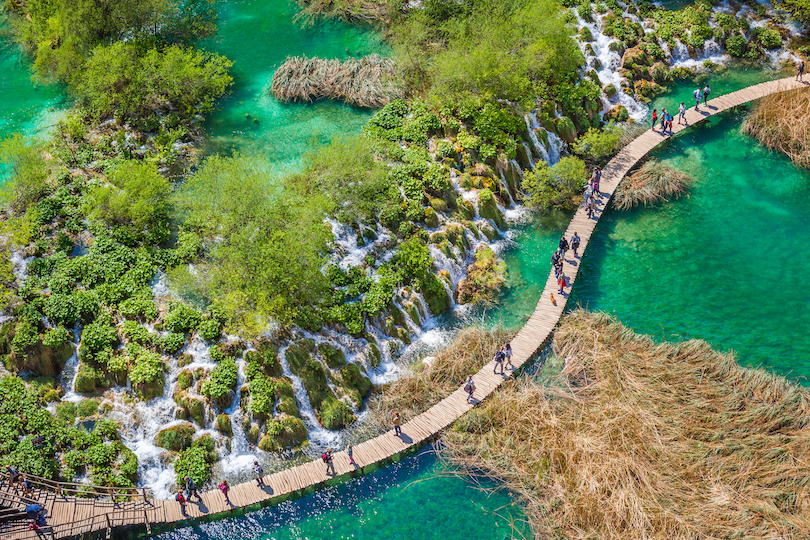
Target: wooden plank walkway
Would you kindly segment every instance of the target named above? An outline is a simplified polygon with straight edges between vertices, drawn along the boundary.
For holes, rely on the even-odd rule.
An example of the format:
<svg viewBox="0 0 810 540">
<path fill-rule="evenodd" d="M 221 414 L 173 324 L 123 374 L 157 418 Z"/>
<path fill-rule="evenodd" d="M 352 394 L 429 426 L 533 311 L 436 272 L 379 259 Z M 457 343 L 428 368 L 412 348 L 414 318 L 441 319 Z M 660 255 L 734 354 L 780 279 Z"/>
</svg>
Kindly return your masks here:
<svg viewBox="0 0 810 540">
<path fill-rule="evenodd" d="M 354 455 L 357 466 L 352 466 L 344 451 L 334 454 L 334 472 L 326 470 L 325 464 L 319 459 L 266 476 L 263 487 L 252 481 L 233 486 L 230 491 L 231 505 L 226 504 L 223 495 L 216 489 L 201 494 L 201 500 L 187 503 L 185 515 L 174 500 L 142 501 L 116 505 L 109 501 L 56 496 L 52 493 L 33 495 L 49 510 L 49 520 L 54 526 L 53 539 L 64 538 L 82 533 L 135 525 L 180 523 L 294 495 L 302 495 L 307 488 L 316 488 L 342 477 L 362 473 L 365 467 L 383 462 L 436 436 L 462 415 L 494 391 L 513 371 L 504 376 L 493 374 L 494 363 L 490 361 L 474 376 L 476 390 L 473 402 L 468 402 L 466 393 L 460 388 L 426 411 L 402 425 L 402 435 L 398 437 L 389 432 L 355 446 Z M 579 271 L 579 260 L 570 257 L 564 260 L 563 272 L 569 280 L 564 293 L 560 295 L 553 271 L 548 275 L 544 289 L 533 314 L 512 341 L 514 370 L 526 363 L 547 341 L 565 309 L 571 289 Z M 581 239 L 580 249 L 584 254 L 597 223 L 619 184 L 629 170 L 651 150 L 670 136 L 648 130 L 622 149 L 603 169 L 597 212 L 589 219 L 583 207 L 575 213 L 565 233 L 567 239 L 576 231 Z M 728 109 L 774 93 L 810 86 L 810 82 L 803 83 L 787 78 L 755 85 L 711 100 L 698 111 L 692 108 L 686 112 L 686 125 L 673 124 L 673 135 Z M 0 530 L 4 539 L 19 540 L 37 537 L 27 530 Z"/>
</svg>

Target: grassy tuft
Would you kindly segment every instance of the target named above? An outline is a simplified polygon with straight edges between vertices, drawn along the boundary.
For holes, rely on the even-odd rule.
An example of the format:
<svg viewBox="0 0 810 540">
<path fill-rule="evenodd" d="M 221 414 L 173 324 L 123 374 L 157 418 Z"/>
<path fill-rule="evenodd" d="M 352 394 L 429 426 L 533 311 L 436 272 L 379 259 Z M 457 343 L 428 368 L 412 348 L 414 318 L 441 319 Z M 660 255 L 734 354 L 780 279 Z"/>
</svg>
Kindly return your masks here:
<svg viewBox="0 0 810 540">
<path fill-rule="evenodd" d="M 743 124 L 743 131 L 754 136 L 763 144 L 770 149 L 784 153 L 799 167 L 810 168 L 810 131 L 808 127 L 810 123 L 810 88 L 802 88 L 795 90 L 771 94 L 757 101 L 754 105 L 750 114 Z"/>
<path fill-rule="evenodd" d="M 805 388 L 765 371 L 741 368 L 731 355 L 718 354 L 702 341 L 658 344 L 637 334 L 606 315 L 576 311 L 565 318 L 553 341 L 555 354 L 566 362 L 561 374 L 545 387 L 528 378 L 508 383 L 460 420 L 445 438 L 447 456 L 465 472 L 497 478 L 523 498 L 536 538 L 664 539 L 721 538 L 805 538 L 810 528 L 810 397 Z"/>
<path fill-rule="evenodd" d="M 615 207 L 620 210 L 626 210 L 642 204 L 646 205 L 664 202 L 688 192 L 689 186 L 693 181 L 691 177 L 655 159 L 651 159 L 642 165 L 638 170 L 631 174 L 620 183 L 612 199 Z"/>
</svg>

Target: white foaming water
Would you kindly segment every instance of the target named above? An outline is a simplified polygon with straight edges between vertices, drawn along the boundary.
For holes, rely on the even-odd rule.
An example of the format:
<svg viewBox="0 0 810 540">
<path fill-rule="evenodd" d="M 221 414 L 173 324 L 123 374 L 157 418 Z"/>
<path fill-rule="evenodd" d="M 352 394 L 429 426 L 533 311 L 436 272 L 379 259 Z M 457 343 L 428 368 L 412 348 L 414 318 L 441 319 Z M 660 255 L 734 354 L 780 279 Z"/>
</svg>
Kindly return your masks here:
<svg viewBox="0 0 810 540">
<path fill-rule="evenodd" d="M 560 138 L 555 134 L 540 126 L 536 113 L 532 112 L 524 116 L 524 120 L 527 126 L 528 132 L 536 151 L 548 165 L 554 165 L 560 160 L 561 154 L 564 144 Z M 541 143 L 537 137 L 535 130 L 541 130 L 546 133 L 548 144 L 547 146 Z"/>
<path fill-rule="evenodd" d="M 34 258 L 33 256 L 25 257 L 19 252 L 14 251 L 11 255 L 10 260 L 12 264 L 12 270 L 18 281 L 21 283 L 27 278 L 27 266 Z"/>
<path fill-rule="evenodd" d="M 703 49 L 698 52 L 696 59 L 690 56 L 688 47 L 680 41 L 676 39 L 676 45 L 670 54 L 670 62 L 673 67 L 691 68 L 702 67 L 707 60 L 715 64 L 723 64 L 729 60 L 729 56 L 725 54 L 721 46 L 713 39 L 707 40 L 704 45 Z"/>
<path fill-rule="evenodd" d="M 340 432 L 327 430 L 318 421 L 308 395 L 299 377 L 292 372 L 286 358 L 286 351 L 288 347 L 286 346 L 279 349 L 278 354 L 278 358 L 281 365 L 284 376 L 291 380 L 295 398 L 303 421 L 308 429 L 310 443 L 320 447 L 338 446 L 343 437 Z"/>
<path fill-rule="evenodd" d="M 578 28 L 588 28 L 593 38 L 591 45 L 593 49 L 595 58 L 599 60 L 601 68 L 597 70 L 597 75 L 603 88 L 611 84 L 617 89 L 614 98 L 609 98 L 602 92 L 603 109 L 599 114 L 603 114 L 617 104 L 625 107 L 630 117 L 637 121 L 646 118 L 648 107 L 637 101 L 630 95 L 625 93 L 622 88 L 627 85 L 627 80 L 617 71 L 621 66 L 621 55 L 616 51 L 610 50 L 610 45 L 620 41 L 607 35 L 602 32 L 602 16 L 595 15 L 595 22 L 588 22 L 583 19 L 573 10 L 576 15 Z M 585 44 L 581 44 L 581 48 L 585 54 Z M 626 12 L 623 16 L 630 16 Z"/>
<path fill-rule="evenodd" d="M 325 218 L 325 222 L 330 225 L 334 238 L 334 242 L 340 249 L 343 255 L 337 265 L 342 269 L 346 271 L 349 267 L 362 265 L 366 256 L 376 251 L 383 250 L 390 244 L 392 237 L 389 232 L 383 229 L 379 232 L 374 240 L 362 246 L 358 245 L 356 232 L 342 223 L 330 218 Z"/>
<path fill-rule="evenodd" d="M 242 388 L 245 384 L 244 355 L 237 362 L 237 381 L 234 399 L 230 407 L 223 412 L 231 418 L 232 437 L 230 443 L 230 451 L 227 456 L 223 455 L 218 466 L 223 474 L 232 477 L 251 470 L 254 461 L 257 457 L 251 450 L 244 429 L 244 413 L 240 406 Z"/>
<path fill-rule="evenodd" d="M 454 287 L 457 287 L 459 281 L 465 277 L 466 273 L 466 269 L 455 259 L 449 257 L 440 249 L 434 244 L 428 244 L 429 251 L 434 260 L 435 267 L 439 270 L 446 270 L 450 277 Z M 454 253 L 456 250 L 454 247 Z"/>
<path fill-rule="evenodd" d="M 73 327 L 74 337 L 73 343 L 74 351 L 70 358 L 67 360 L 59 378 L 59 384 L 64 388 L 66 392 L 62 399 L 64 401 L 70 401 L 76 403 L 84 398 L 75 392 L 75 385 L 78 374 L 79 361 L 78 352 L 82 327 L 78 323 Z"/>
<path fill-rule="evenodd" d="M 151 288 L 156 299 L 157 298 L 163 298 L 171 295 L 171 292 L 169 288 L 167 275 L 162 270 L 158 270 L 150 283 Z"/>
</svg>

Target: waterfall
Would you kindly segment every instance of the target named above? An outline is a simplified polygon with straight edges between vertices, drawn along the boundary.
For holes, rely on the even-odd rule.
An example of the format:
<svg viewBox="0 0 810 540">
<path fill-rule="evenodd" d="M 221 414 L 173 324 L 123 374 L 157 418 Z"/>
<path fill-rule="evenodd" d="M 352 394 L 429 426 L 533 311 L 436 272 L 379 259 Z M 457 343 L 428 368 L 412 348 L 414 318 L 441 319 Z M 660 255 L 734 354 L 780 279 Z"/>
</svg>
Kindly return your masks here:
<svg viewBox="0 0 810 540">
<path fill-rule="evenodd" d="M 534 129 L 542 129 L 539 124 L 536 116 L 533 112 L 526 115 L 524 118 L 530 138 L 534 146 L 536 153 L 548 164 L 550 164 L 550 157 L 547 149 L 539 140 Z"/>
<path fill-rule="evenodd" d="M 323 447 L 334 446 L 338 446 L 342 438 L 342 433 L 328 430 L 319 423 L 306 391 L 300 378 L 292 372 L 286 359 L 286 354 L 287 346 L 278 349 L 278 358 L 281 365 L 284 376 L 291 380 L 295 398 L 302 418 L 308 430 L 310 442 Z"/>
<path fill-rule="evenodd" d="M 75 385 L 79 370 L 79 360 L 78 353 L 80 342 L 82 326 L 77 322 L 73 329 L 74 334 L 73 349 L 73 353 L 66 362 L 59 378 L 59 384 L 64 388 L 66 392 L 62 399 L 64 401 L 70 401 L 76 403 L 84 398 L 75 392 Z"/>
<path fill-rule="evenodd" d="M 220 464 L 222 471 L 227 474 L 239 473 L 250 469 L 256 457 L 250 449 L 250 445 L 244 430 L 244 413 L 241 408 L 241 390 L 246 383 L 244 353 L 237 363 L 237 381 L 234 399 L 230 407 L 223 412 L 231 418 L 232 435 L 230 451 L 226 459 L 221 459 Z"/>
</svg>

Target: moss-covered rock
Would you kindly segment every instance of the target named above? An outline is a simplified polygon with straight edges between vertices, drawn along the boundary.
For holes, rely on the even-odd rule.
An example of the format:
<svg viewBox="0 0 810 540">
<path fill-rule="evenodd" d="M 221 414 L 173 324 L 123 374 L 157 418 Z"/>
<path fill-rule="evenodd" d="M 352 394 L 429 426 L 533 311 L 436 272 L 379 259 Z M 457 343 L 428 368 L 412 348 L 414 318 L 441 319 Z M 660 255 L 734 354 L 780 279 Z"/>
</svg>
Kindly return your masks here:
<svg viewBox="0 0 810 540">
<path fill-rule="evenodd" d="M 421 322 L 417 307 L 413 303 L 409 302 L 404 302 L 403 307 L 411 320 L 415 325 L 420 326 Z"/>
<path fill-rule="evenodd" d="M 277 379 L 275 382 L 275 390 L 279 400 L 277 407 L 278 412 L 287 414 L 294 417 L 298 417 L 300 416 L 291 383 L 286 379 Z"/>
<path fill-rule="evenodd" d="M 191 447 L 193 435 L 196 431 L 192 424 L 184 423 L 178 425 L 166 428 L 160 431 L 156 438 L 155 445 L 174 452 L 178 452 Z"/>
<path fill-rule="evenodd" d="M 580 32 L 580 40 L 583 42 L 589 42 L 593 41 L 593 36 L 591 32 L 588 27 L 583 27 Z"/>
<path fill-rule="evenodd" d="M 636 66 L 643 66 L 650 63 L 650 56 L 645 51 L 638 47 L 632 47 L 625 50 L 622 55 L 621 64 L 622 68 L 631 70 Z"/>
<path fill-rule="evenodd" d="M 202 400 L 195 398 L 186 398 L 183 402 L 183 406 L 188 410 L 189 416 L 197 422 L 201 427 L 205 427 L 206 423 L 205 418 L 205 406 Z"/>
<path fill-rule="evenodd" d="M 463 219 L 473 219 L 475 216 L 475 210 L 474 206 L 471 202 L 467 201 L 460 197 L 457 200 L 457 211 Z"/>
<path fill-rule="evenodd" d="M 217 430 L 222 433 L 230 437 L 233 433 L 231 420 L 229 416 L 225 414 L 221 414 L 217 416 L 216 421 Z"/>
<path fill-rule="evenodd" d="M 484 189 L 479 194 L 479 212 L 481 216 L 487 219 L 491 219 L 499 229 L 505 229 L 505 223 L 503 215 L 497 205 L 497 202 L 493 194 L 490 190 Z"/>
<path fill-rule="evenodd" d="M 479 228 L 481 232 L 489 241 L 493 241 L 500 236 L 498 232 L 488 223 L 481 223 Z"/>
<path fill-rule="evenodd" d="M 625 121 L 629 118 L 629 114 L 626 108 L 619 104 L 617 104 L 609 110 L 604 114 L 603 118 L 605 122 L 621 122 Z"/>
<path fill-rule="evenodd" d="M 179 373 L 177 383 L 180 389 L 185 390 L 191 387 L 194 382 L 194 378 L 193 374 L 190 370 L 186 369 Z"/>
<path fill-rule="evenodd" d="M 446 212 L 448 208 L 448 202 L 441 198 L 430 198 L 430 206 L 437 212 Z"/>
<path fill-rule="evenodd" d="M 464 227 L 458 224 L 450 224 L 445 230 L 445 235 L 448 241 L 455 246 L 460 249 L 462 253 L 466 253 L 469 248 L 469 244 Z"/>
<path fill-rule="evenodd" d="M 450 307 L 450 299 L 442 282 L 434 275 L 430 275 L 424 284 L 421 292 L 432 314 L 437 315 L 444 313 Z"/>
<path fill-rule="evenodd" d="M 98 374 L 90 367 L 84 364 L 80 364 L 78 374 L 75 381 L 75 391 L 81 393 L 90 393 L 95 391 Z"/>
<path fill-rule="evenodd" d="M 259 440 L 260 428 L 258 423 L 251 423 L 246 431 L 246 436 L 249 442 L 253 444 L 257 444 Z"/>
<path fill-rule="evenodd" d="M 506 265 L 504 261 L 498 258 L 488 246 L 480 246 L 476 252 L 476 261 L 467 268 L 467 277 L 461 280 L 458 287 L 458 300 L 459 304 L 483 302 L 489 305 L 493 304 L 505 283 L 506 273 Z"/>
<path fill-rule="evenodd" d="M 280 415 L 273 420 L 267 423 L 265 427 L 266 431 L 259 443 L 259 448 L 264 451 L 271 452 L 278 452 L 285 449 L 299 447 L 306 441 L 307 435 L 307 431 L 305 426 L 301 420 L 287 415 Z"/>
<path fill-rule="evenodd" d="M 615 85 L 614 84 L 610 84 L 603 87 L 603 91 L 605 94 L 609 99 L 614 97 L 617 93 L 617 89 Z"/>
<path fill-rule="evenodd" d="M 340 373 L 343 387 L 347 390 L 351 399 L 358 404 L 370 394 L 373 389 L 373 385 L 369 378 L 361 373 L 359 366 L 353 363 L 349 363 L 341 369 Z"/>
<path fill-rule="evenodd" d="M 318 414 L 318 418 L 321 424 L 327 429 L 333 430 L 345 427 L 356 421 L 356 417 L 345 403 L 336 399 L 335 397 L 331 397 L 323 402 Z"/>
<path fill-rule="evenodd" d="M 425 225 L 429 228 L 434 228 L 438 227 L 439 222 L 437 213 L 432 207 L 428 207 L 424 209 L 424 221 Z"/>
<path fill-rule="evenodd" d="M 576 126 L 570 118 L 566 116 L 555 119 L 556 131 L 559 136 L 569 144 L 571 144 L 577 139 L 577 133 Z"/>
<path fill-rule="evenodd" d="M 345 365 L 346 363 L 345 355 L 343 351 L 325 343 L 319 343 L 318 348 L 319 352 L 329 368 L 333 369 L 337 369 Z"/>
<path fill-rule="evenodd" d="M 376 368 L 380 365 L 381 359 L 381 354 L 378 347 L 376 343 L 368 343 L 368 357 L 372 368 Z"/>
</svg>

